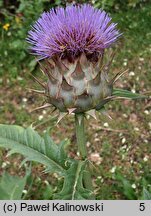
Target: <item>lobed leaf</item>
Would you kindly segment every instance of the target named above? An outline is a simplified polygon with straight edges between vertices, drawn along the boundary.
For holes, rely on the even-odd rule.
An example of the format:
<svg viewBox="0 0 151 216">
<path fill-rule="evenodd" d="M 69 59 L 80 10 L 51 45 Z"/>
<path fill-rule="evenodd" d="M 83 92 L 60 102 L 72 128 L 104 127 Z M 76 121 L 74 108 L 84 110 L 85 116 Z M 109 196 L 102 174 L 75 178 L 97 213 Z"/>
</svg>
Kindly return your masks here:
<svg viewBox="0 0 151 216">
<path fill-rule="evenodd" d="M 86 161 L 79 161 L 69 160 L 66 153 L 65 148 L 68 146 L 69 142 L 65 140 L 58 145 L 57 146 L 46 132 L 43 138 L 35 131 L 30 127 L 26 129 L 19 126 L 4 125 L 0 125 L 0 146 L 10 149 L 10 154 L 19 153 L 25 156 L 25 160 L 38 162 L 46 166 L 46 172 L 55 172 L 64 177 L 64 182 L 62 190 L 53 197 L 56 199 L 73 199 L 71 200 L 79 199 L 77 200 L 86 199 L 90 199 L 92 192 L 83 186 L 83 174 L 85 170 Z M 9 188 L 10 191 L 13 191 L 13 188 Z M 1 191 L 4 195 L 3 187 Z M 68 161 L 70 163 L 65 163 Z"/>
<path fill-rule="evenodd" d="M 64 148 L 67 144 L 67 141 L 65 141 L 59 145 L 57 146 L 48 135 L 46 133 L 43 139 L 32 127 L 25 129 L 19 126 L 11 125 L 2 125 L 1 123 L 0 128 L 0 146 L 6 148 L 11 149 L 9 153 L 9 154 L 18 153 L 22 154 L 26 159 L 24 160 L 29 161 L 35 161 L 40 163 L 46 166 L 46 170 L 50 172 L 56 172 L 61 175 L 64 175 L 65 167 L 65 161 L 67 156 L 65 152 Z"/>
<path fill-rule="evenodd" d="M 88 199 L 91 197 L 92 191 L 88 190 L 89 189 L 84 188 L 83 183 L 83 173 L 85 170 L 85 166 L 86 162 L 84 161 L 73 161 L 70 167 L 66 172 L 66 173 L 64 177 L 64 182 L 62 190 L 58 193 L 54 195 L 54 199 L 63 200 L 79 200 Z"/>
</svg>

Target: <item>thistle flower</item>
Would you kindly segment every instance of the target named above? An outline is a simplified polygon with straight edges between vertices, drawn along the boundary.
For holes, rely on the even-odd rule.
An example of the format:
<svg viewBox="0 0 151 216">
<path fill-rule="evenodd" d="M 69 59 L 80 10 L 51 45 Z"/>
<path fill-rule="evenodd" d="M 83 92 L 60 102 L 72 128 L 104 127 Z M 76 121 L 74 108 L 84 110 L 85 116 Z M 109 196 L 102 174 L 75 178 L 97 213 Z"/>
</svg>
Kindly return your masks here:
<svg viewBox="0 0 151 216">
<path fill-rule="evenodd" d="M 82 53 L 91 54 L 102 54 L 104 49 L 109 47 L 112 43 L 116 41 L 120 34 L 116 28 L 116 24 L 111 22 L 111 18 L 103 11 L 96 9 L 89 5 L 85 5 L 81 6 L 69 6 L 64 9 L 63 8 L 51 9 L 50 12 L 44 12 L 38 20 L 33 26 L 31 31 L 29 31 L 28 41 L 32 44 L 31 51 L 42 58 L 50 58 L 56 55 L 63 57 L 69 56 L 69 58 L 78 56 Z"/>
<path fill-rule="evenodd" d="M 48 81 L 46 85 L 40 84 L 44 87 L 47 98 L 46 108 L 50 104 L 57 108 L 64 113 L 71 113 L 88 112 L 92 114 L 94 110 L 100 110 L 108 101 L 112 99 L 112 86 L 118 75 L 109 82 L 107 74 L 112 60 L 112 56 L 107 64 L 103 64 L 103 58 L 105 49 L 110 47 L 118 38 L 121 35 L 116 27 L 117 24 L 111 22 L 111 18 L 105 11 L 96 9 L 90 5 L 86 4 L 79 6 L 68 6 L 64 9 L 59 7 L 55 9 L 51 9 L 50 12 L 44 12 L 33 26 L 28 35 L 27 41 L 31 44 L 30 49 L 32 53 L 37 56 L 39 60 L 45 59 L 44 60 L 43 64 L 40 64 L 42 71 L 48 76 Z"/>
</svg>

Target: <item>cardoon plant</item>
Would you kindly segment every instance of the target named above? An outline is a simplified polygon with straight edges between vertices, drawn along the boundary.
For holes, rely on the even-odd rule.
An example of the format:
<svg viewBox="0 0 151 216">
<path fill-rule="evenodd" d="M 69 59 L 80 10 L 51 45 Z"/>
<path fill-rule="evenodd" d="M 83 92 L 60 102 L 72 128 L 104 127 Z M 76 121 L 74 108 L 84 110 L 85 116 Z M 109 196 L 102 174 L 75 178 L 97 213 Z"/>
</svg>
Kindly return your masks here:
<svg viewBox="0 0 151 216">
<path fill-rule="evenodd" d="M 64 185 L 62 191 L 53 198 L 62 199 L 94 199 L 93 189 L 91 179 L 91 175 L 89 169 L 89 163 L 87 155 L 86 142 L 84 131 L 84 119 L 87 114 L 96 118 L 96 111 L 106 115 L 105 104 L 114 99 L 119 98 L 140 98 L 139 94 L 133 94 L 125 90 L 114 89 L 113 85 L 116 81 L 125 72 L 119 72 L 115 77 L 110 80 L 108 78 L 109 69 L 113 58 L 113 54 L 105 61 L 106 50 L 114 44 L 121 35 L 117 28 L 117 24 L 112 22 L 110 17 L 105 11 L 97 9 L 87 4 L 76 6 L 68 6 L 64 9 L 59 7 L 48 12 L 44 12 L 32 27 L 28 34 L 27 40 L 30 44 L 30 50 L 33 55 L 37 56 L 41 70 L 47 78 L 47 82 L 44 83 L 35 78 L 38 83 L 43 87 L 42 91 L 36 90 L 32 90 L 46 96 L 46 104 L 39 108 L 53 107 L 59 111 L 58 122 L 68 114 L 75 114 L 75 126 L 78 148 L 80 156 L 78 161 L 68 158 L 65 152 L 66 141 L 62 143 L 57 147 L 46 133 L 43 139 L 31 128 L 25 129 L 19 127 L 11 128 L 13 135 L 10 135 L 10 127 L 5 126 L 1 127 L 1 136 L 3 135 L 3 141 L 0 141 L 0 145 L 12 149 L 13 153 L 18 152 L 26 156 L 27 160 L 35 160 L 45 165 L 48 172 L 55 172 L 64 178 Z M 24 147 L 22 149 L 16 145 L 10 145 L 6 142 L 6 138 L 13 138 L 16 142 L 18 135 L 23 138 L 19 138 Z M 29 152 L 29 145 L 32 150 L 36 150 L 47 157 L 39 157 L 35 152 Z M 16 135 L 14 135 L 14 131 L 18 131 Z"/>
<path fill-rule="evenodd" d="M 87 157 L 86 153 L 83 126 L 84 128 L 84 116 L 86 113 L 95 117 L 95 110 L 101 111 L 105 104 L 114 98 L 113 93 L 113 84 L 117 78 L 117 76 L 109 82 L 108 77 L 108 73 L 112 58 L 105 64 L 103 63 L 103 59 L 106 49 L 110 47 L 118 38 L 120 34 L 116 27 L 116 24 L 111 22 L 111 19 L 106 12 L 96 9 L 89 5 L 83 5 L 81 6 L 69 6 L 65 9 L 61 8 L 53 9 L 48 12 L 44 12 L 38 20 L 32 27 L 32 29 L 29 33 L 27 40 L 31 45 L 30 47 L 32 54 L 38 56 L 39 60 L 44 60 L 42 64 L 40 64 L 41 69 L 48 79 L 46 84 L 41 84 L 44 89 L 43 93 L 47 96 L 45 108 L 50 105 L 54 106 L 54 108 L 59 110 L 60 114 L 58 118 L 58 121 L 67 114 L 75 113 L 76 128 L 79 150 L 83 159 Z"/>
</svg>

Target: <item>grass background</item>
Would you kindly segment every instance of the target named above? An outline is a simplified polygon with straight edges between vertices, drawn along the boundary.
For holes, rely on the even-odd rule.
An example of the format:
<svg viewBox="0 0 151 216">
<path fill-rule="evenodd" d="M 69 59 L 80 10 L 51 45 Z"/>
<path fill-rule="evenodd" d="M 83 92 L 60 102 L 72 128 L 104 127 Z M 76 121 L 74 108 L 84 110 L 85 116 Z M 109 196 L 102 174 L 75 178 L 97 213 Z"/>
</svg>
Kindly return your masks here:
<svg viewBox="0 0 151 216">
<path fill-rule="evenodd" d="M 97 199 L 151 199 L 151 110 L 151 101 L 150 100 L 124 101 L 111 102 L 107 107 L 110 114 L 114 120 L 109 120 L 99 115 L 97 120 L 90 119 L 86 119 L 87 142 L 89 158 L 92 163 L 93 182 Z M 0 0 L 0 102 L 0 123 L 7 124 L 17 124 L 26 127 L 33 123 L 41 134 L 49 126 L 55 125 L 49 110 L 32 112 L 30 111 L 43 103 L 44 99 L 39 96 L 29 92 L 26 88 L 32 88 L 37 87 L 30 75 L 31 73 L 38 77 L 41 76 L 38 66 L 33 56 L 29 55 L 25 39 L 32 23 L 38 18 L 42 11 L 58 5 L 65 6 L 65 1 L 32 0 L 26 1 L 22 0 L 16 1 L 4 1 Z M 120 70 L 129 68 L 129 72 L 116 83 L 117 87 L 141 93 L 150 91 L 151 79 L 151 2 L 149 1 L 129 0 L 125 1 L 115 0 L 103 1 L 93 1 L 94 6 L 103 8 L 111 14 L 113 21 L 118 23 L 118 26 L 123 35 L 118 44 L 115 58 L 110 73 L 110 78 Z M 23 197 L 27 199 L 51 199 L 53 193 L 61 188 L 62 184 L 62 179 L 58 179 L 56 174 L 51 175 L 42 173 L 43 167 L 37 164 L 33 164 L 32 169 L 32 173 L 27 182 Z M 53 128 L 51 132 L 53 139 L 57 142 L 67 137 L 71 140 L 70 149 L 70 157 L 78 157 L 76 154 L 76 143 L 74 127 L 74 116 L 68 116 L 58 126 Z M 18 155 L 9 157 L 6 157 L 7 152 L 0 148 L 0 176 L 6 171 L 12 175 L 24 176 L 25 171 L 25 167 L 19 168 L 22 157 Z M 4 29 L 7 23 L 9 29 Z M 75 1 L 83 3 L 89 1 Z M 69 5 L 73 1 L 68 1 Z"/>
</svg>

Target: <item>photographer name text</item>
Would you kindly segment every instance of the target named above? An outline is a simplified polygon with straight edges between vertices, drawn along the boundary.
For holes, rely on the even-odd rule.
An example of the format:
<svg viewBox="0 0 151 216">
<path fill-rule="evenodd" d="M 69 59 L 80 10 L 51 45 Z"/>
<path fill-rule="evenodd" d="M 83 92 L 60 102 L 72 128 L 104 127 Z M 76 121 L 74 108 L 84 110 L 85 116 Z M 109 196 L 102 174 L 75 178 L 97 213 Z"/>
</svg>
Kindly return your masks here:
<svg viewBox="0 0 151 216">
<path fill-rule="evenodd" d="M 68 202 L 62 204 L 57 201 L 57 202 L 50 203 L 48 202 L 45 204 L 29 204 L 25 202 L 21 202 L 20 204 L 16 205 L 15 203 L 11 204 L 9 204 L 5 203 L 3 207 L 4 212 L 13 212 L 15 213 L 16 211 L 25 212 L 103 212 L 104 207 L 103 204 L 104 203 L 96 203 L 98 202 L 91 204 L 71 204 Z"/>
</svg>

